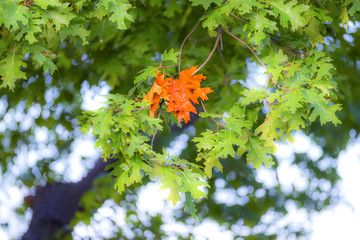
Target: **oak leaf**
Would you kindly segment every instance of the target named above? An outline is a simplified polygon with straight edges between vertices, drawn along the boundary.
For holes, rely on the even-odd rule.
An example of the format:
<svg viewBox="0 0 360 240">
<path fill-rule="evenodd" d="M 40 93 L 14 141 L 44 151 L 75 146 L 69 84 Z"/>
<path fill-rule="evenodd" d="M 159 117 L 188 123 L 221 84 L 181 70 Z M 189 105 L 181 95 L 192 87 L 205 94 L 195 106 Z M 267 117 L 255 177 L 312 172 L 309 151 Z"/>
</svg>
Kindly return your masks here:
<svg viewBox="0 0 360 240">
<path fill-rule="evenodd" d="M 174 112 L 175 117 L 177 117 L 179 123 L 183 118 L 186 124 L 190 119 L 190 112 L 197 113 L 197 112 L 193 104 L 199 104 L 198 100 L 199 96 L 202 100 L 208 100 L 207 94 L 213 91 L 209 88 L 201 88 L 200 83 L 201 81 L 206 79 L 207 77 L 200 74 L 196 75 L 192 75 L 196 70 L 196 66 L 187 70 L 183 70 L 179 75 L 179 79 L 173 80 L 169 82 L 168 93 L 167 101 L 168 101 L 167 105 L 168 107 L 167 112 Z"/>
<path fill-rule="evenodd" d="M 151 105 L 150 110 L 150 116 L 155 117 L 158 106 L 161 98 L 167 101 L 167 112 L 171 113 L 173 112 L 175 117 L 177 117 L 179 123 L 183 118 L 186 124 L 190 119 L 190 112 L 197 113 L 197 112 L 193 104 L 199 104 L 198 98 L 200 97 L 203 100 L 208 100 L 207 94 L 213 92 L 209 87 L 201 88 L 200 82 L 208 77 L 201 74 L 193 75 L 196 70 L 197 66 L 194 66 L 189 69 L 181 71 L 179 75 L 179 79 L 175 79 L 169 78 L 164 79 L 163 75 L 160 73 L 156 73 L 157 77 L 151 89 L 144 98 L 144 100 L 148 100 Z"/>
<path fill-rule="evenodd" d="M 155 117 L 158 106 L 161 98 L 165 100 L 167 99 L 167 93 L 166 89 L 168 84 L 170 80 L 172 80 L 173 79 L 169 78 L 164 79 L 163 75 L 160 73 L 158 73 L 156 71 L 157 77 L 152 87 L 143 100 L 148 100 L 151 105 L 150 110 L 150 116 Z"/>
</svg>

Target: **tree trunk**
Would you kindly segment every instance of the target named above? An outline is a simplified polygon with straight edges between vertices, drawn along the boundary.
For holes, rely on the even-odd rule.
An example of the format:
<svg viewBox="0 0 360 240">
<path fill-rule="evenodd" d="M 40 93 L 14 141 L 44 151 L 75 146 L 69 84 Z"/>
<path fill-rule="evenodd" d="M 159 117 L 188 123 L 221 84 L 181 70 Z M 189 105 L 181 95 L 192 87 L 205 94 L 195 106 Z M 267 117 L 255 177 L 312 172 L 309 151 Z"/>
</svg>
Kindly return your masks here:
<svg viewBox="0 0 360 240">
<path fill-rule="evenodd" d="M 79 201 L 83 194 L 91 188 L 96 177 L 103 173 L 106 166 L 114 162 L 114 159 L 109 159 L 106 163 L 100 158 L 95 165 L 81 181 L 74 183 L 65 183 L 59 182 L 47 184 L 43 187 L 38 187 L 35 195 L 30 198 L 28 196 L 28 200 L 33 211 L 33 215 L 28 229 L 22 237 L 22 240 L 32 240 L 53 239 L 56 232 L 61 229 L 66 229 L 66 227 L 79 209 Z"/>
</svg>

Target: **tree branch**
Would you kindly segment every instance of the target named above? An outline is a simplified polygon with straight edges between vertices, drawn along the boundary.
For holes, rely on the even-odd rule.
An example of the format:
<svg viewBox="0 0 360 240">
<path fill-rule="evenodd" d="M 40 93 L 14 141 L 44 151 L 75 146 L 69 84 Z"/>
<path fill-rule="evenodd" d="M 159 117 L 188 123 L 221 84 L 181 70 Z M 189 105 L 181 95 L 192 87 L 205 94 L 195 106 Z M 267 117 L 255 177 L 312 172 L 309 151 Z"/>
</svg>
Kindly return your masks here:
<svg viewBox="0 0 360 240">
<path fill-rule="evenodd" d="M 201 21 L 200 19 L 191 31 L 185 38 L 182 43 L 180 47 L 179 54 L 178 70 L 179 74 L 181 70 L 181 68 L 180 70 L 181 64 L 181 53 L 184 45 L 186 41 L 194 31 L 197 27 Z M 205 10 L 201 17 L 202 17 L 206 14 L 207 10 Z"/>
<path fill-rule="evenodd" d="M 221 33 L 222 29 L 220 25 L 219 28 L 219 29 L 216 41 L 214 46 L 208 57 L 202 65 L 197 69 L 196 69 L 192 75 L 192 76 L 196 74 L 200 69 L 202 69 L 211 58 L 217 47 L 219 42 L 219 40 L 221 37 Z"/>
<path fill-rule="evenodd" d="M 263 61 L 259 58 L 254 50 L 247 44 L 243 41 L 238 38 L 234 35 L 228 31 L 226 30 L 223 31 L 225 32 L 230 35 L 230 36 L 234 38 L 241 43 L 250 50 L 260 63 L 265 69 L 267 68 Z"/>
</svg>

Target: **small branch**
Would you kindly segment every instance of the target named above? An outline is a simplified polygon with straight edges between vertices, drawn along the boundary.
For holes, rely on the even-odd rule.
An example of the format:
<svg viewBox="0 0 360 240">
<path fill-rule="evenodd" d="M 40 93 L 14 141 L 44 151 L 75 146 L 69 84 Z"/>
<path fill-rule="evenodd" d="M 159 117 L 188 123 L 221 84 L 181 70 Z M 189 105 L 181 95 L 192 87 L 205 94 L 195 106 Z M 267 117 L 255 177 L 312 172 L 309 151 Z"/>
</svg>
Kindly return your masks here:
<svg viewBox="0 0 360 240">
<path fill-rule="evenodd" d="M 181 64 L 181 53 L 184 45 L 186 41 L 194 31 L 200 23 L 201 21 L 200 19 L 191 31 L 185 38 L 182 43 L 180 47 L 179 54 L 178 70 L 179 74 L 181 70 L 181 68 L 180 70 Z M 207 10 L 205 10 L 201 17 L 202 17 L 206 14 Z"/>
<path fill-rule="evenodd" d="M 250 46 L 235 36 L 229 32 L 225 30 L 224 31 L 247 47 L 254 55 L 265 69 L 267 69 L 267 68 L 263 62 L 257 55 Z M 269 78 L 267 81 L 265 91 L 265 100 L 269 107 L 271 106 L 271 105 L 267 98 L 267 92 L 270 78 L 271 80 L 272 78 L 272 77 L 270 73 L 268 74 Z M 278 39 L 277 39 L 270 34 L 266 32 L 265 33 L 269 36 L 269 40 L 277 55 L 278 53 L 278 51 L 272 39 L 273 38 L 276 40 L 280 40 Z M 230 13 L 230 15 L 241 21 L 245 23 L 247 23 L 247 21 L 239 17 L 232 13 Z M 283 90 L 287 92 L 292 91 L 291 89 L 287 89 L 280 86 L 279 85 L 276 81 L 275 83 L 278 88 Z"/>
<path fill-rule="evenodd" d="M 223 47 L 222 36 L 221 31 L 220 33 L 220 50 L 223 51 Z"/>
<path fill-rule="evenodd" d="M 149 107 L 151 107 L 151 103 L 150 105 L 148 105 L 144 107 L 137 109 L 131 110 L 131 112 L 134 112 L 143 110 Z"/>
<path fill-rule="evenodd" d="M 226 128 L 225 125 L 226 124 L 222 124 L 216 121 L 214 118 L 210 117 L 212 120 L 213 121 L 217 124 L 218 127 L 219 125 L 225 128 Z M 201 104 L 205 113 L 207 113 L 207 111 L 204 105 L 202 100 L 200 99 Z"/>
<path fill-rule="evenodd" d="M 151 141 L 151 149 L 153 149 L 153 143 L 158 130 L 157 126 L 156 129 Z M 164 102 L 164 100 L 162 100 L 162 102 L 160 104 L 159 113 L 157 118 L 160 118 L 161 113 L 161 109 Z"/>
<path fill-rule="evenodd" d="M 247 44 L 243 41 L 238 38 L 229 32 L 225 30 L 224 30 L 225 32 L 234 38 L 248 48 L 253 54 L 264 68 L 267 69 L 266 65 L 264 63 L 257 55 L 253 49 Z M 269 75 L 269 79 L 267 81 L 265 91 L 265 100 L 269 107 L 270 109 L 271 105 L 270 102 L 268 100 L 267 96 L 267 92 L 268 88 L 269 80 L 272 78 L 270 74 Z"/>
<path fill-rule="evenodd" d="M 260 63 L 265 69 L 267 68 L 263 61 L 259 58 L 253 49 L 247 44 L 243 41 L 238 38 L 234 35 L 228 31 L 227 30 L 223 30 L 232 37 L 234 38 L 241 43 L 250 50 Z"/>
<path fill-rule="evenodd" d="M 219 46 L 217 46 L 218 54 L 219 52 L 220 59 L 225 69 L 226 67 L 226 63 L 224 59 L 223 52 L 222 54 L 222 49 L 219 48 Z"/>
<path fill-rule="evenodd" d="M 192 75 L 192 76 L 196 74 L 200 69 L 202 69 L 211 58 L 217 47 L 220 39 L 221 37 L 221 33 L 222 29 L 220 25 L 219 28 L 219 29 L 216 41 L 214 46 L 211 52 L 208 57 L 202 65 L 197 69 L 196 69 Z"/>
<path fill-rule="evenodd" d="M 276 53 L 277 54 L 278 54 L 278 50 L 277 50 L 275 45 L 272 40 L 270 34 L 268 34 L 269 38 L 269 40 L 274 49 Z"/>
<path fill-rule="evenodd" d="M 230 13 L 230 15 L 243 22 L 244 22 L 246 25 L 247 21 L 239 17 L 232 13 Z"/>
</svg>

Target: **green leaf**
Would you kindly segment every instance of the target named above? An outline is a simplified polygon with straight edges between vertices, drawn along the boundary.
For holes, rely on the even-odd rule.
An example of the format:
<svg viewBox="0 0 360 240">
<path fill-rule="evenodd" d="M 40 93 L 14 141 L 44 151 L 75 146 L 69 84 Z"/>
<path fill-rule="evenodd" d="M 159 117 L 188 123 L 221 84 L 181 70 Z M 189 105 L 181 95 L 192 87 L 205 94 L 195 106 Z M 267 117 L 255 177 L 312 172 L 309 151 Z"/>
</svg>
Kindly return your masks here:
<svg viewBox="0 0 360 240">
<path fill-rule="evenodd" d="M 271 157 L 267 156 L 268 155 L 272 153 L 273 153 L 273 149 L 270 147 L 265 147 L 264 145 L 265 141 L 258 138 L 252 136 L 246 144 L 246 147 L 248 151 L 247 158 L 247 162 L 249 163 L 253 163 L 254 168 L 260 168 L 260 167 L 263 162 L 266 167 L 270 167 L 274 163 Z"/>
<path fill-rule="evenodd" d="M 177 184 L 173 184 L 168 188 L 170 188 L 170 192 L 168 196 L 167 201 L 172 201 L 174 207 L 177 203 L 177 202 L 181 201 L 181 197 L 179 191 L 181 186 Z M 162 188 L 159 189 L 162 190 Z"/>
<path fill-rule="evenodd" d="M 343 7 L 343 8 L 340 15 L 341 23 L 342 23 L 342 27 L 346 27 L 346 30 L 348 30 L 349 24 L 349 19 L 348 12 L 346 7 Z"/>
<path fill-rule="evenodd" d="M 222 1 L 223 0 L 191 0 L 193 6 L 203 5 L 204 9 L 206 9 L 213 3 L 217 4 L 215 5 L 220 5 Z"/>
<path fill-rule="evenodd" d="M 190 210 L 191 214 L 191 216 L 197 220 L 198 222 L 198 216 L 196 214 L 196 209 L 195 205 L 192 201 L 192 197 L 190 192 L 186 192 L 185 195 L 185 202 L 184 209 L 185 211 Z"/>
<path fill-rule="evenodd" d="M 204 28 L 208 28 L 210 37 L 211 36 L 216 36 L 217 34 L 215 30 L 216 29 L 217 29 L 219 25 L 226 25 L 226 20 L 225 16 L 222 15 L 221 12 L 219 12 L 215 10 L 210 10 L 200 19 L 204 21 L 203 22 L 202 24 Z"/>
<path fill-rule="evenodd" d="M 191 172 L 191 170 L 187 169 L 186 169 L 180 173 L 182 183 L 182 187 L 180 189 L 181 192 L 190 192 L 192 197 L 193 198 L 198 200 L 202 197 L 206 197 L 206 193 L 198 189 L 198 187 L 203 186 L 207 186 L 209 185 L 205 182 L 198 179 L 202 176 L 200 174 Z"/>
<path fill-rule="evenodd" d="M 15 38 L 16 40 L 20 41 L 20 39 L 24 37 L 30 44 L 32 44 L 39 41 L 35 35 L 40 33 L 44 30 L 42 28 L 45 23 L 41 17 L 41 15 L 35 13 L 27 12 L 27 19 L 28 17 L 27 25 L 20 24 L 21 28 L 20 27 L 21 30 L 17 35 Z"/>
<path fill-rule="evenodd" d="M 201 112 L 200 114 L 199 112 L 199 116 L 202 118 L 210 117 L 211 118 L 218 118 L 222 119 L 226 118 L 224 116 L 220 114 L 216 114 L 212 113 Z"/>
<path fill-rule="evenodd" d="M 304 107 L 303 106 L 302 104 L 305 100 L 302 95 L 303 95 L 303 91 L 300 89 L 294 89 L 293 91 L 287 92 L 282 96 L 281 101 L 281 107 L 284 108 L 292 113 L 296 112 L 298 108 Z"/>
<path fill-rule="evenodd" d="M 304 112 L 305 111 L 298 110 L 297 112 L 293 113 L 285 114 L 281 120 L 285 123 L 287 127 L 286 132 L 284 137 L 284 141 L 288 139 L 289 141 L 293 143 L 295 140 L 291 135 L 292 131 L 299 131 L 301 127 L 302 128 L 305 129 L 305 124 L 304 119 L 308 117 L 307 116 Z"/>
<path fill-rule="evenodd" d="M 156 72 L 154 71 L 158 68 L 156 67 L 154 67 L 150 66 L 140 71 L 138 75 L 135 77 L 134 84 L 136 84 L 142 81 L 144 81 L 151 77 L 156 77 Z"/>
<path fill-rule="evenodd" d="M 267 147 L 269 153 L 274 153 L 276 152 L 276 148 L 274 142 L 275 141 L 279 141 L 282 136 L 282 134 L 278 132 L 278 129 L 282 129 L 280 116 L 281 116 L 280 112 L 279 111 L 274 109 L 266 115 L 264 122 L 260 125 L 254 131 L 255 135 L 259 135 L 261 133 L 260 139 L 265 141 L 264 147 Z"/>
<path fill-rule="evenodd" d="M 242 93 L 244 96 L 241 100 L 240 102 L 243 104 L 247 105 L 251 103 L 254 103 L 259 101 L 261 102 L 265 100 L 265 92 L 261 87 L 260 90 L 253 89 L 249 90 L 245 89 Z"/>
<path fill-rule="evenodd" d="M 111 133 L 111 127 L 114 123 L 114 121 L 112 115 L 112 111 L 108 111 L 98 110 L 93 112 L 96 113 L 95 117 L 93 118 L 94 126 L 94 133 L 99 135 L 100 138 L 103 138 L 107 136 Z"/>
<path fill-rule="evenodd" d="M 74 36 L 72 37 L 78 36 L 81 38 L 82 42 L 83 45 L 88 44 L 87 37 L 89 36 L 90 32 L 84 28 L 81 24 L 71 24 L 68 26 L 66 26 L 61 29 L 60 34 L 60 41 L 64 41 L 68 36 Z"/>
<path fill-rule="evenodd" d="M 60 6 L 63 4 L 58 1 L 60 0 L 35 0 L 36 6 L 38 6 L 45 10 L 49 7 L 47 6 L 56 6 L 54 7 Z"/>
<path fill-rule="evenodd" d="M 328 11 L 324 9 L 318 8 L 311 5 L 308 11 L 305 12 L 304 16 L 307 21 L 307 26 L 306 26 L 304 31 L 309 35 L 309 40 L 313 47 L 317 47 L 316 46 L 318 42 L 324 43 L 324 34 L 326 34 L 326 31 L 325 22 L 333 22 L 332 18 L 328 16 Z M 346 11 L 346 15 L 347 17 L 347 13 Z"/>
<path fill-rule="evenodd" d="M 344 4 L 342 5 L 344 6 L 348 6 L 346 5 L 352 4 L 348 12 L 349 12 L 349 13 L 352 17 L 356 12 L 360 12 L 360 0 L 346 0 Z"/>
<path fill-rule="evenodd" d="M 175 63 L 179 62 L 178 61 L 178 58 L 179 52 L 175 52 L 173 48 L 171 48 L 168 53 L 166 50 L 162 56 L 162 60 L 163 62 L 167 61 L 171 61 Z"/>
<path fill-rule="evenodd" d="M 56 31 L 60 31 L 63 26 L 67 26 L 69 25 L 71 20 L 76 17 L 76 15 L 70 11 L 68 7 L 63 5 L 62 6 L 52 10 L 42 10 L 40 11 L 45 21 L 49 21 L 53 23 L 55 27 Z"/>
<path fill-rule="evenodd" d="M 255 7 L 260 7 L 262 6 L 261 3 L 257 2 L 257 0 L 230 0 L 232 1 L 228 1 L 222 5 L 219 9 L 223 14 L 228 15 L 233 12 L 236 11 L 240 12 L 240 14 L 242 14 L 252 12 L 254 6 Z"/>
<path fill-rule="evenodd" d="M 316 89 L 312 88 L 313 89 L 305 90 L 305 91 L 304 95 L 303 95 L 306 101 L 310 103 L 310 108 L 314 108 L 313 109 L 309 118 L 310 121 L 315 121 L 318 116 L 319 116 L 321 125 L 322 125 L 328 122 L 331 122 L 336 125 L 336 124 L 340 124 L 341 122 L 336 115 L 335 112 L 341 110 L 341 106 L 340 104 L 336 104 L 332 105 L 328 104 L 324 98 L 325 93 L 319 93 Z"/>
<path fill-rule="evenodd" d="M 303 13 L 307 11 L 309 7 L 303 4 L 298 4 L 296 0 L 287 1 L 286 4 L 284 0 L 273 0 L 271 1 L 267 1 L 267 2 L 272 8 L 274 13 L 279 16 L 280 20 L 280 24 L 284 27 L 288 27 L 288 24 L 290 24 L 292 30 L 294 31 L 299 28 L 304 26 L 306 22 L 303 16 Z"/>
<path fill-rule="evenodd" d="M 210 178 L 212 177 L 212 169 L 216 166 L 221 173 L 223 171 L 223 167 L 220 162 L 218 157 L 214 156 L 211 154 L 207 154 L 207 156 L 204 156 L 205 160 L 204 164 L 205 166 L 204 170 L 209 179 Z"/>
<path fill-rule="evenodd" d="M 233 157 L 234 155 L 235 157 L 235 152 L 233 146 L 234 145 L 236 145 L 240 143 L 236 137 L 236 133 L 235 133 L 231 130 L 223 130 L 219 132 L 218 132 L 217 136 L 219 140 L 213 149 L 218 157 L 225 158 L 229 155 Z"/>
<path fill-rule="evenodd" d="M 126 159 L 126 162 L 121 162 L 120 164 L 120 160 L 119 160 L 112 165 L 113 169 L 110 173 L 112 175 L 117 177 L 115 185 L 115 187 L 120 194 L 125 191 L 125 187 L 131 186 L 132 184 L 141 182 L 143 177 L 141 170 L 147 173 L 151 170 L 151 167 L 144 163 L 138 153 L 133 158 L 129 159 Z"/>
<path fill-rule="evenodd" d="M 161 184 L 160 190 L 170 189 L 170 194 L 169 194 L 167 199 L 168 201 L 172 201 L 174 206 L 175 206 L 177 202 L 181 200 L 180 194 L 179 194 L 181 186 L 181 181 L 180 177 L 175 169 L 170 166 L 162 165 L 155 165 L 152 169 L 152 173 L 151 171 L 150 176 L 153 180 L 156 176 L 157 177 L 159 178 L 162 185 Z M 164 164 L 165 162 L 160 160 L 159 162 L 159 157 L 164 155 L 159 154 L 156 159 L 157 159 L 158 163 L 160 163 Z M 167 162 L 169 160 L 165 159 L 163 159 Z"/>
<path fill-rule="evenodd" d="M 254 41 L 256 45 L 259 45 L 261 41 L 267 37 L 266 33 L 274 33 L 272 32 L 279 30 L 276 26 L 276 22 L 275 22 L 271 20 L 266 17 L 267 13 L 266 10 L 260 9 L 254 13 L 248 14 L 248 19 L 249 19 L 248 23 L 244 26 L 244 30 L 249 29 L 249 30 L 253 30 L 253 37 L 250 38 L 249 41 Z"/>
<path fill-rule="evenodd" d="M 10 27 L 12 27 L 14 31 L 15 30 L 19 29 L 20 27 L 18 22 L 20 22 L 24 25 L 26 25 L 28 21 L 27 17 L 27 9 L 24 5 L 20 5 L 19 2 L 15 1 L 2 1 L 0 4 L 0 25 L 4 24 L 6 28 L 10 29 Z"/>
<path fill-rule="evenodd" d="M 13 46 L 13 51 L 0 61 L 0 74 L 2 82 L 0 86 L 1 87 L 9 87 L 10 90 L 13 90 L 15 86 L 15 81 L 18 79 L 24 79 L 27 77 L 26 76 L 25 72 L 21 71 L 21 67 L 26 67 L 26 64 L 22 61 L 24 61 L 22 56 L 17 54 L 16 53 L 16 46 Z"/>
<path fill-rule="evenodd" d="M 127 149 L 127 153 L 130 157 L 134 155 L 134 153 L 138 150 L 141 154 L 142 152 L 143 147 L 142 145 L 149 141 L 149 138 L 145 136 L 131 135 L 131 138 L 129 140 L 129 147 Z"/>
<path fill-rule="evenodd" d="M 45 55 L 41 52 L 45 52 L 50 53 L 51 51 L 43 46 L 39 44 L 32 44 L 24 46 L 24 51 L 30 53 L 30 58 L 34 61 L 35 65 L 35 67 L 39 68 L 42 67 L 44 72 L 48 72 L 49 71 L 51 75 L 52 74 L 57 70 L 57 66 L 50 60 L 56 57 L 53 56 Z"/>
<path fill-rule="evenodd" d="M 202 137 L 197 137 L 193 138 L 193 142 L 197 142 L 196 146 L 197 146 L 198 149 L 209 150 L 213 148 L 215 146 L 216 142 L 216 138 L 214 134 L 211 130 L 207 129 L 206 131 L 201 133 Z"/>
<path fill-rule="evenodd" d="M 104 6 L 105 10 L 112 12 L 112 14 L 109 19 L 112 22 L 116 23 L 118 28 L 122 30 L 127 29 L 127 27 L 125 23 L 125 19 L 126 20 L 133 22 L 134 20 L 132 16 L 127 12 L 132 6 L 131 5 L 128 1 L 122 0 L 100 0 L 97 4 L 98 7 Z"/>
</svg>

